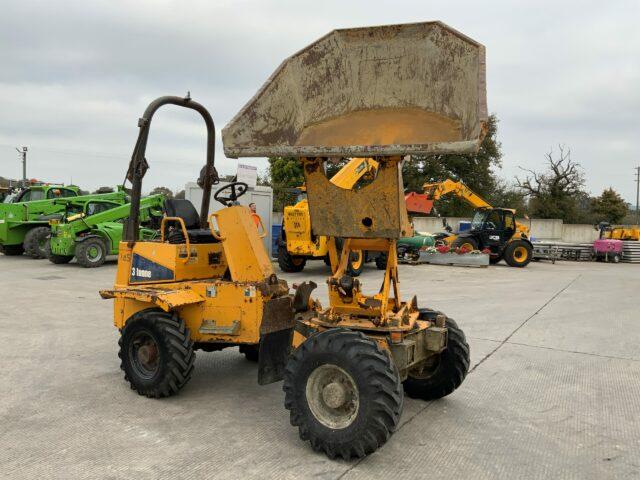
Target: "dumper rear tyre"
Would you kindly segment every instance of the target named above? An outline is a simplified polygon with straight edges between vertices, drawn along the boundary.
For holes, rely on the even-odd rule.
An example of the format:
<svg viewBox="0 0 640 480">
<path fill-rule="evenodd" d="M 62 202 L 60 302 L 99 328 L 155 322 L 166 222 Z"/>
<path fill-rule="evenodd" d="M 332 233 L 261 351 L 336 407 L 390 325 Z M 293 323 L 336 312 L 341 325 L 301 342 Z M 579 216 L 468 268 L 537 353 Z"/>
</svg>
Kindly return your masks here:
<svg viewBox="0 0 640 480">
<path fill-rule="evenodd" d="M 23 245 L 3 245 L 0 251 L 6 256 L 19 256 L 23 254 L 24 253 L 24 249 Z"/>
<path fill-rule="evenodd" d="M 377 343 L 361 333 L 337 327 L 312 336 L 299 346 L 289 359 L 284 374 L 285 408 L 289 410 L 291 424 L 298 427 L 300 439 L 309 442 L 315 451 L 323 452 L 330 458 L 340 457 L 346 460 L 365 456 L 373 452 L 385 443 L 397 427 L 402 411 L 404 394 L 398 371 L 389 357 L 380 348 Z"/>
<path fill-rule="evenodd" d="M 128 320 L 122 332 L 119 342 L 119 357 L 121 361 L 121 368 L 125 374 L 125 379 L 138 394 L 151 398 L 159 398 L 171 396 L 179 392 L 191 378 L 195 360 L 194 343 L 190 338 L 190 332 L 183 321 L 177 315 L 157 310 L 145 310 L 135 315 Z"/>
<path fill-rule="evenodd" d="M 409 397 L 425 400 L 433 400 L 441 398 L 450 394 L 462 384 L 468 372 L 470 361 L 470 350 L 463 332 L 452 318 L 446 318 L 446 325 L 448 332 L 447 348 L 441 353 L 433 357 L 419 367 L 409 372 L 408 376 L 404 383 L 404 390 Z M 428 318 L 428 314 L 421 312 L 420 318 Z"/>
<path fill-rule="evenodd" d="M 283 272 L 292 273 L 299 272 L 303 270 L 305 266 L 306 262 L 306 257 L 294 256 L 289 253 L 284 245 L 280 245 L 278 249 L 278 264 L 280 268 Z"/>
<path fill-rule="evenodd" d="M 39 259 L 46 258 L 45 244 L 50 234 L 50 228 L 42 226 L 40 227 L 36 227 L 31 229 L 27 232 L 23 243 L 25 252 L 34 259 Z"/>
<path fill-rule="evenodd" d="M 45 246 L 45 253 L 46 257 L 51 263 L 56 264 L 66 264 L 70 262 L 73 258 L 73 256 L 57 255 L 52 253 L 50 243 L 50 239 L 47 239 Z"/>
<path fill-rule="evenodd" d="M 104 241 L 98 237 L 91 237 L 77 244 L 75 251 L 76 257 L 79 264 L 86 268 L 95 268 L 104 264 L 107 254 L 107 247 Z"/>
<path fill-rule="evenodd" d="M 514 240 L 507 245 L 505 249 L 504 258 L 506 262 L 509 266 L 522 268 L 528 265 L 531 261 L 533 252 L 530 244 L 521 240 Z"/>
</svg>

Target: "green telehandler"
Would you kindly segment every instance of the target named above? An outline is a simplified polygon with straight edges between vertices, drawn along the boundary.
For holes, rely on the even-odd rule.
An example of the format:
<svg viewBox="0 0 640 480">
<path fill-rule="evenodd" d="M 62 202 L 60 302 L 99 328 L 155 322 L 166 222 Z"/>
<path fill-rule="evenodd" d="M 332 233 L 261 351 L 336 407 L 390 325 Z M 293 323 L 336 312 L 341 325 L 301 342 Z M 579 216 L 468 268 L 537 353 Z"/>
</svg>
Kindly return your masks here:
<svg viewBox="0 0 640 480">
<path fill-rule="evenodd" d="M 34 185 L 8 195 L 0 205 L 0 252 L 9 256 L 26 254 L 34 258 L 45 258 L 44 245 L 50 232 L 49 221 L 63 216 L 72 212 L 81 212 L 87 202 L 98 199 L 111 201 L 121 205 L 127 202 L 127 194 L 120 186 L 116 192 L 86 195 L 80 195 L 77 187 L 57 185 Z"/>
<path fill-rule="evenodd" d="M 124 220 L 129 217 L 131 209 L 131 203 L 122 205 L 106 200 L 92 200 L 85 205 L 81 213 L 65 216 L 61 219 L 54 219 L 50 221 L 51 233 L 45 244 L 46 257 L 54 264 L 64 264 L 69 262 L 75 257 L 80 265 L 86 268 L 99 267 L 104 263 L 107 255 L 117 255 L 119 244 L 123 235 Z M 140 200 L 140 219 L 146 227 L 140 228 L 140 240 L 152 240 L 158 235 L 156 220 L 163 216 L 162 209 L 165 198 L 163 195 L 153 195 Z"/>
</svg>

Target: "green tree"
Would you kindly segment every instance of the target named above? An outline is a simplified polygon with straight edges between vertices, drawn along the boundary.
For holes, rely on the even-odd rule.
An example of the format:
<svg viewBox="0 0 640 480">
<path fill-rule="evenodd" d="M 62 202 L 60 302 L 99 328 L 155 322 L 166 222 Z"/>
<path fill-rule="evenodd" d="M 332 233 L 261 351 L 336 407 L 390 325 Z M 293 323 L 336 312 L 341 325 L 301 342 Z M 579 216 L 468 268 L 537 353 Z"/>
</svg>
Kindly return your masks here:
<svg viewBox="0 0 640 480">
<path fill-rule="evenodd" d="M 628 204 L 625 201 L 614 189 L 610 187 L 604 190 L 600 196 L 591 199 L 591 209 L 593 216 L 594 223 L 605 221 L 613 224 L 617 224 L 621 222 L 629 212 Z"/>
<path fill-rule="evenodd" d="M 539 218 L 559 218 L 568 223 L 578 223 L 584 220 L 585 205 L 587 197 L 584 191 L 584 173 L 580 165 L 572 160 L 570 149 L 560 146 L 558 158 L 554 158 L 553 150 L 546 155 L 547 169 L 542 173 L 527 169 L 523 169 L 527 174 L 524 179 L 516 178 L 519 188 L 529 197 L 529 211 L 532 216 Z"/>
<path fill-rule="evenodd" d="M 291 157 L 274 157 L 269 159 L 269 168 L 268 173 L 271 186 L 273 190 L 273 211 L 283 211 L 284 206 L 295 203 L 296 195 L 292 190 L 301 186 L 304 182 L 304 176 L 302 166 L 298 159 Z"/>
<path fill-rule="evenodd" d="M 153 189 L 150 193 L 150 195 L 154 195 L 161 194 L 165 196 L 167 198 L 173 198 L 173 194 L 172 190 L 166 187 L 162 186 L 158 186 Z"/>
</svg>

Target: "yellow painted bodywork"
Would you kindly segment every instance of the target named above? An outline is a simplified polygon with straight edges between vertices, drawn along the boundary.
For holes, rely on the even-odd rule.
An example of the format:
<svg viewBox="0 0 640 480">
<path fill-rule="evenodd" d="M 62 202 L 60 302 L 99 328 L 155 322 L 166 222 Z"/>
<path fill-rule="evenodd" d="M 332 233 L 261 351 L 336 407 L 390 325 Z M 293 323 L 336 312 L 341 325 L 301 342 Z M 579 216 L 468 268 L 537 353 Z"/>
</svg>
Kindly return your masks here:
<svg viewBox="0 0 640 480">
<path fill-rule="evenodd" d="M 640 241 L 640 226 L 631 226 L 627 227 L 614 227 L 609 231 L 605 231 L 605 238 L 624 240 L 633 240 Z"/>
<path fill-rule="evenodd" d="M 285 234 L 287 251 L 292 255 L 318 258 L 325 257 L 328 253 L 329 243 L 326 235 L 312 235 L 312 223 L 307 199 L 303 199 L 293 206 L 284 207 L 283 228 Z M 378 162 L 371 158 L 354 158 L 345 165 L 330 179 L 330 183 L 342 189 L 352 189 L 357 182 L 364 177 L 375 175 L 378 167 Z"/>
<path fill-rule="evenodd" d="M 286 281 L 274 282 L 273 268 L 248 209 L 241 206 L 233 206 L 221 210 L 216 214 L 217 230 L 211 230 L 222 240 L 217 243 L 197 244 L 172 244 L 160 241 L 139 241 L 132 245 L 121 241 L 119 254 L 116 281 L 113 289 L 100 291 L 103 298 L 114 298 L 114 324 L 120 330 L 136 312 L 151 308 L 159 308 L 168 312 L 176 312 L 189 328 L 191 339 L 200 343 L 258 343 L 265 305 L 270 299 L 287 294 Z M 134 280 L 132 276 L 135 272 L 131 261 L 136 255 L 173 272 L 173 278 L 167 279 Z"/>
</svg>

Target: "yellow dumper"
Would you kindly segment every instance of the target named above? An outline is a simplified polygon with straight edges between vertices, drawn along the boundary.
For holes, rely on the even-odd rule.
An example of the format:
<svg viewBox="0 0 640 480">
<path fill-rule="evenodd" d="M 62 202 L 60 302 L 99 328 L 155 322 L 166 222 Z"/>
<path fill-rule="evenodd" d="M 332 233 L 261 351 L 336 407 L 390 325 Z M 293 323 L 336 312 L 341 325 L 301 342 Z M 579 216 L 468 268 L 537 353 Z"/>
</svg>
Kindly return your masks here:
<svg viewBox="0 0 640 480">
<path fill-rule="evenodd" d="M 151 118 L 159 106 L 170 103 L 200 111 L 208 127 L 208 160 L 199 180 L 205 192 L 199 216 L 192 204 L 168 201 L 160 240 L 137 241 L 138 219 L 130 218 L 120 252 L 115 286 L 101 295 L 115 300 L 115 325 L 121 331 L 120 352 L 125 378 L 138 393 L 156 398 L 177 393 L 192 376 L 195 350 L 213 351 L 238 344 L 248 357 L 258 360 L 258 379 L 261 384 L 284 379 L 285 405 L 302 439 L 330 457 L 352 458 L 367 455 L 384 444 L 399 424 L 405 394 L 428 401 L 446 396 L 462 384 L 469 368 L 469 348 L 461 328 L 443 313 L 419 306 L 415 296 L 403 301 L 399 291 L 395 239 L 412 234 L 404 203 L 401 164 L 412 154 L 475 152 L 483 136 L 486 119 L 484 47 L 440 22 L 335 30 L 286 60 L 223 130 L 223 143 L 227 157 L 295 156 L 303 166 L 310 214 L 315 234 L 345 239 L 340 257 L 330 242 L 332 274 L 327 280 L 329 303 L 325 307 L 311 297 L 314 283 L 302 283 L 292 295 L 284 281 L 277 278 L 247 209 L 236 203 L 247 187 L 236 183 L 214 195 L 226 208 L 208 216 L 210 187 L 217 179 L 213 165 L 213 123 L 204 108 L 187 98 L 165 97 L 151 104 L 140 121 L 140 134 L 128 173 L 133 184 L 132 211 L 136 212 L 147 164 L 144 156 Z M 369 183 L 356 190 L 342 188 L 327 180 L 323 164 L 331 158 L 373 157 L 379 168 Z M 386 252 L 388 259 L 378 294 L 365 295 L 360 280 L 347 273 L 347 261 L 354 250 Z"/>
</svg>

